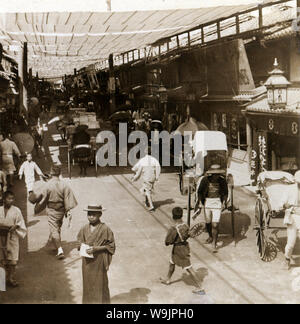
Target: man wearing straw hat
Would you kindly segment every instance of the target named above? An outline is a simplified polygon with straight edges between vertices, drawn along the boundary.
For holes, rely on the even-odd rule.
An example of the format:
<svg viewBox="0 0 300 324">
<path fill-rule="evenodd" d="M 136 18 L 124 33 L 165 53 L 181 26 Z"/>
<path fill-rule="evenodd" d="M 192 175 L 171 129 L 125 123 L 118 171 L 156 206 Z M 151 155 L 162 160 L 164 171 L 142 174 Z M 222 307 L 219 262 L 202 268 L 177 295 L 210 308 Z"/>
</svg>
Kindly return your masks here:
<svg viewBox="0 0 300 324">
<path fill-rule="evenodd" d="M 285 267 L 288 271 L 291 266 L 291 261 L 294 248 L 297 240 L 297 235 L 300 240 L 300 192 L 299 188 L 300 184 L 300 170 L 295 173 L 294 179 L 298 185 L 298 200 L 294 206 L 287 203 L 284 206 L 286 210 L 285 213 L 284 224 L 287 225 L 287 243 L 285 249 Z"/>
<path fill-rule="evenodd" d="M 228 186 L 225 178 L 221 175 L 225 173 L 218 164 L 213 164 L 210 168 L 206 173 L 201 182 L 198 189 L 198 201 L 196 205 L 198 205 L 200 201 L 204 207 L 204 213 L 205 217 L 206 227 L 209 237 L 206 243 L 212 244 L 212 249 L 213 253 L 217 253 L 217 243 L 219 231 L 219 225 L 221 213 L 223 207 L 222 205 L 226 203 L 228 195 Z"/>
<path fill-rule="evenodd" d="M 101 218 L 102 214 L 105 209 L 100 205 L 95 203 L 91 203 L 84 210 L 87 212 L 88 224 L 81 228 L 77 238 L 80 245 L 80 253 L 82 257 L 83 292 L 83 304 L 110 304 L 110 296 L 107 273 L 112 260 L 112 256 L 115 252 L 115 244 L 114 235 L 110 228 L 105 223 L 101 222 Z"/>
</svg>

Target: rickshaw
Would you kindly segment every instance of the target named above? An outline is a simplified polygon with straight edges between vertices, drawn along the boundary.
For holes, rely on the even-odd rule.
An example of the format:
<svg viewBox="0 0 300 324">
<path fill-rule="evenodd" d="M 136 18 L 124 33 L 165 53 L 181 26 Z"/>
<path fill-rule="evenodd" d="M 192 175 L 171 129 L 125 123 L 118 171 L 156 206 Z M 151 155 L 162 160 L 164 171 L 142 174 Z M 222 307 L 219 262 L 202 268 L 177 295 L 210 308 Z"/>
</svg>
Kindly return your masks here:
<svg viewBox="0 0 300 324">
<path fill-rule="evenodd" d="M 260 173 L 257 179 L 257 197 L 255 205 L 255 218 L 254 229 L 256 232 L 256 242 L 258 254 L 261 260 L 265 262 L 271 262 L 276 258 L 278 250 L 277 243 L 272 234 L 275 234 L 275 238 L 278 231 L 286 229 L 286 227 L 280 226 L 275 226 L 280 218 L 280 224 L 285 214 L 284 204 L 288 204 L 292 206 L 296 206 L 298 201 L 298 185 L 295 183 L 293 175 L 287 172 L 281 171 L 265 171 Z"/>
<path fill-rule="evenodd" d="M 192 152 L 195 163 L 193 167 L 186 166 L 183 158 L 182 161 L 181 171 L 179 174 L 179 183 L 181 194 L 188 194 L 188 224 L 190 224 L 191 198 L 193 193 L 195 193 L 195 203 L 197 200 L 197 192 L 203 177 L 212 165 L 219 165 L 222 171 L 221 176 L 227 180 L 229 192 L 230 209 L 231 213 L 232 231 L 233 237 L 235 236 L 234 219 L 233 194 L 234 184 L 232 175 L 227 173 L 227 158 L 228 152 L 226 136 L 224 133 L 217 131 L 197 131 L 194 136 L 194 138 L 191 143 Z M 186 181 L 188 182 L 186 187 Z M 228 201 L 226 205 L 228 205 Z"/>
<path fill-rule="evenodd" d="M 95 148 L 96 144 L 94 139 L 96 138 L 89 135 L 87 131 L 88 127 L 84 125 L 81 125 L 76 128 L 77 129 L 85 130 L 89 137 L 87 141 L 82 141 L 79 143 L 75 143 L 74 140 L 75 128 L 73 133 L 68 140 L 68 173 L 70 180 L 72 176 L 72 168 L 76 163 L 80 165 L 83 162 L 86 166 L 84 167 L 85 171 L 88 164 L 93 164 L 95 167 L 95 174 L 97 178 L 98 172 L 98 165 L 96 160 L 97 158 L 95 152 Z"/>
</svg>

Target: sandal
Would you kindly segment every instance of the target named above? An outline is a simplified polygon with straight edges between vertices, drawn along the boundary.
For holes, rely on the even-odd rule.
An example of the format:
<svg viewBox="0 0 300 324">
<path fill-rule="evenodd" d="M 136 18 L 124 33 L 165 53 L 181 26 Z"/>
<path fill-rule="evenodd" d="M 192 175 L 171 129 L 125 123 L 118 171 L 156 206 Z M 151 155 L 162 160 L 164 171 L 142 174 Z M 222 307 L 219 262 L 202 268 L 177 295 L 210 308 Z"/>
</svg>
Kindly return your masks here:
<svg viewBox="0 0 300 324">
<path fill-rule="evenodd" d="M 166 279 L 160 278 L 159 277 L 160 282 L 165 285 L 170 285 L 170 281 Z"/>
<path fill-rule="evenodd" d="M 191 292 L 195 293 L 193 294 L 204 295 L 206 294 L 204 289 L 202 288 L 198 288 L 200 289 L 196 289 Z"/>
</svg>

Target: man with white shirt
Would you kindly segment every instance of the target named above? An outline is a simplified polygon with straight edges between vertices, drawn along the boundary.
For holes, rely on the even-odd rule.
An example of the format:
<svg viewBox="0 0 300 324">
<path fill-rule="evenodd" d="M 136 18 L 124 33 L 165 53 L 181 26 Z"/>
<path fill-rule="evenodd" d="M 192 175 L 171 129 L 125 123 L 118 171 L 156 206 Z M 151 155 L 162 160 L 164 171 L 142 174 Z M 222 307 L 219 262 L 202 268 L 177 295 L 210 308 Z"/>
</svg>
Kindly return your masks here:
<svg viewBox="0 0 300 324">
<path fill-rule="evenodd" d="M 142 177 L 143 185 L 141 189 L 141 193 L 145 196 L 145 205 L 149 211 L 154 211 L 154 207 L 152 198 L 152 194 L 155 182 L 159 180 L 159 178 L 161 171 L 161 167 L 158 160 L 148 154 L 148 148 L 146 154 L 132 169 L 136 174 L 132 179 L 133 182 L 137 180 Z"/>
</svg>

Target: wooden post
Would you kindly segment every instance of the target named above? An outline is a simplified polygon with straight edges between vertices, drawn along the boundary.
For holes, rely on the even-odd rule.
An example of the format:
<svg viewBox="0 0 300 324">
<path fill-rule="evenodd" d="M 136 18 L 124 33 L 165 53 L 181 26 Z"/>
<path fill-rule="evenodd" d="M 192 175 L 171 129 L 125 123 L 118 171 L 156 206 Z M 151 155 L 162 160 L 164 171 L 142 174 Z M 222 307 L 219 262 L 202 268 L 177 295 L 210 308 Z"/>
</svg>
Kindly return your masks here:
<svg viewBox="0 0 300 324">
<path fill-rule="evenodd" d="M 236 33 L 237 35 L 240 34 L 240 28 L 239 19 L 239 15 L 236 15 Z"/>
<path fill-rule="evenodd" d="M 262 9 L 262 5 L 258 5 L 259 15 L 259 28 L 260 30 L 263 26 L 263 16 Z"/>
<path fill-rule="evenodd" d="M 300 25 L 299 27 L 300 19 L 300 0 L 297 0 L 297 4 L 296 9 L 297 10 L 296 15 L 297 19 L 296 17 L 296 25 L 295 23 L 296 31 L 296 35 L 297 45 L 298 53 L 300 53 Z"/>
<path fill-rule="evenodd" d="M 247 153 L 249 161 L 249 169 L 251 169 L 250 165 L 251 161 L 252 145 L 252 131 L 250 122 L 249 117 L 246 117 L 246 131 L 247 149 Z"/>
<path fill-rule="evenodd" d="M 114 113 L 116 108 L 115 91 L 115 84 L 114 69 L 113 54 L 110 54 L 109 57 L 109 83 L 110 101 L 110 110 L 109 114 L 110 114 Z M 127 60 L 128 58 L 128 52 L 127 54 Z"/>
<path fill-rule="evenodd" d="M 201 27 L 201 44 L 204 44 L 205 40 L 204 29 L 204 27 Z"/>
<path fill-rule="evenodd" d="M 32 72 L 32 68 L 30 68 L 29 71 L 28 86 L 29 95 L 31 96 L 33 93 L 33 83 L 32 85 L 33 81 Z"/>
<path fill-rule="evenodd" d="M 190 226 L 191 220 L 191 178 L 189 178 L 188 181 L 188 197 L 187 214 L 187 225 Z"/>
<path fill-rule="evenodd" d="M 20 98 L 19 102 L 19 106 L 20 112 L 24 112 L 26 115 L 28 111 L 27 96 L 26 82 L 27 66 L 27 43 L 24 43 L 21 47 L 18 54 L 18 62 L 19 82 L 19 98 Z"/>
<path fill-rule="evenodd" d="M 221 21 L 217 21 L 217 38 L 220 39 L 221 37 L 220 22 Z"/>
</svg>

